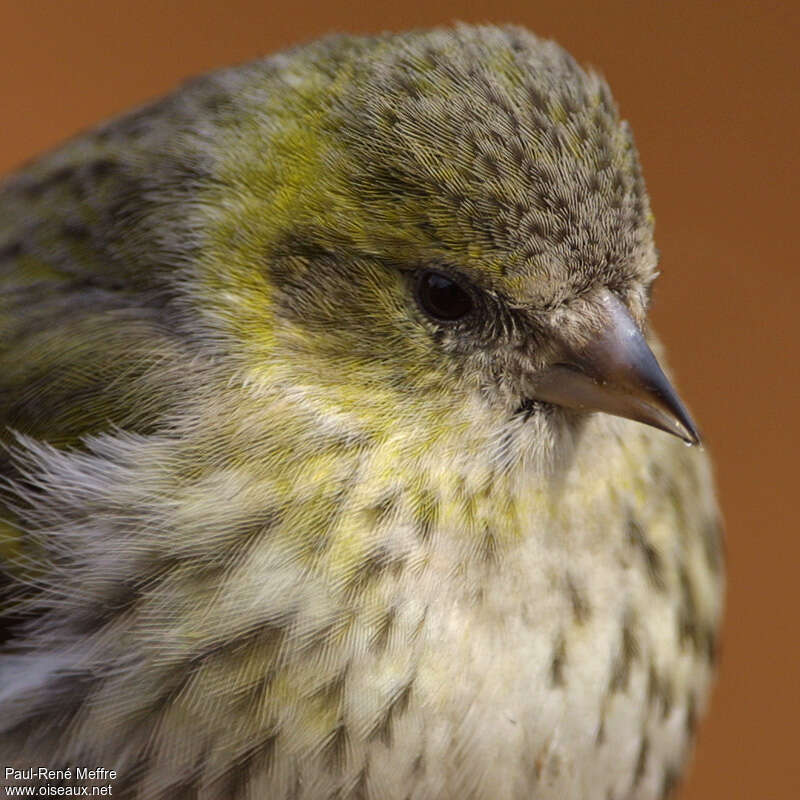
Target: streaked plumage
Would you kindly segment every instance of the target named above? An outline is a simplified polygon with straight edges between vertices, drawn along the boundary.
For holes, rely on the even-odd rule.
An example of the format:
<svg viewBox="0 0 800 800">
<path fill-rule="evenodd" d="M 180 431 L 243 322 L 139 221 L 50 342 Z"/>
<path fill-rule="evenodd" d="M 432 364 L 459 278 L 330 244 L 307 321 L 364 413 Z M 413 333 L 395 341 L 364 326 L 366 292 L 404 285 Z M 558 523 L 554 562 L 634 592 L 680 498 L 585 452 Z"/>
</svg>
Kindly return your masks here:
<svg viewBox="0 0 800 800">
<path fill-rule="evenodd" d="M 535 399 L 542 374 L 592 342 L 611 305 L 643 327 L 656 266 L 650 209 L 631 136 L 600 77 L 582 71 L 562 49 L 517 28 L 464 27 L 394 36 L 330 39 L 197 80 L 162 101 L 87 133 L 7 179 L 0 192 L 0 422 L 4 428 L 5 580 L 16 599 L 0 664 L 0 751 L 6 764 L 116 768 L 115 798 L 552 798 L 656 798 L 666 795 L 680 774 L 712 674 L 722 583 L 718 519 L 707 456 L 663 432 L 608 414 L 577 411 Z M 419 280 L 426 270 L 454 278 L 472 299 L 469 319 L 438 323 L 420 307 Z"/>
</svg>

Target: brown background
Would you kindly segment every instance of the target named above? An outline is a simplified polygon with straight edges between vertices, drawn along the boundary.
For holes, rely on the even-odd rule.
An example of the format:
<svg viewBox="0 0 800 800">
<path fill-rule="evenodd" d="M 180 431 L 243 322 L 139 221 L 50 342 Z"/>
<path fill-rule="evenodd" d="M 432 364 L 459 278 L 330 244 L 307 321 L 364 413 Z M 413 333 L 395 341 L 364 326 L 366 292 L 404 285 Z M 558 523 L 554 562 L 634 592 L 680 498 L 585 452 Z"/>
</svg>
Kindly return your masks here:
<svg viewBox="0 0 800 800">
<path fill-rule="evenodd" d="M 669 348 L 682 392 L 698 418 L 714 456 L 727 527 L 730 582 L 721 676 L 682 800 L 725 798 L 763 799 L 800 797 L 800 690 L 798 625 L 800 540 L 794 505 L 800 497 L 797 476 L 800 339 L 794 314 L 800 287 L 798 196 L 800 4 L 792 2 L 607 2 L 408 0 L 383 7 L 363 0 L 193 0 L 122 2 L 0 1 L 0 172 L 6 171 L 92 123 L 171 88 L 181 78 L 214 67 L 245 60 L 333 30 L 359 32 L 426 26 L 453 20 L 519 22 L 567 47 L 579 59 L 602 69 L 636 134 L 655 210 L 663 274 L 656 292 L 654 318 Z"/>
</svg>

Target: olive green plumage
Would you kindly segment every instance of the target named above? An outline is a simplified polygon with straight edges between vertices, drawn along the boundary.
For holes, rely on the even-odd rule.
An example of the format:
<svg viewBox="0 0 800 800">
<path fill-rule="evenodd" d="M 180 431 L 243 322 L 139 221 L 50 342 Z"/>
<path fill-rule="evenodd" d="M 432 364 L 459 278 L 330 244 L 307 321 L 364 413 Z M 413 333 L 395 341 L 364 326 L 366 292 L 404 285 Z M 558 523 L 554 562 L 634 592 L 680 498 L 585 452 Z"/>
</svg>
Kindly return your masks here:
<svg viewBox="0 0 800 800">
<path fill-rule="evenodd" d="M 9 766 L 116 768 L 114 796 L 149 798 L 656 798 L 669 791 L 680 773 L 713 668 L 722 584 L 716 507 L 706 455 L 661 432 L 627 420 L 539 402 L 529 387 L 566 351 L 590 344 L 610 302 L 643 327 L 656 268 L 650 209 L 631 136 L 600 77 L 582 71 L 564 51 L 517 28 L 462 27 L 394 36 L 332 38 L 194 81 L 166 99 L 97 128 L 8 178 L 0 189 L 0 410 L 4 511 L 0 529 L 9 637 L 0 656 L 0 752 Z M 432 316 L 425 281 L 441 281 L 469 310 L 450 321 Z"/>
</svg>

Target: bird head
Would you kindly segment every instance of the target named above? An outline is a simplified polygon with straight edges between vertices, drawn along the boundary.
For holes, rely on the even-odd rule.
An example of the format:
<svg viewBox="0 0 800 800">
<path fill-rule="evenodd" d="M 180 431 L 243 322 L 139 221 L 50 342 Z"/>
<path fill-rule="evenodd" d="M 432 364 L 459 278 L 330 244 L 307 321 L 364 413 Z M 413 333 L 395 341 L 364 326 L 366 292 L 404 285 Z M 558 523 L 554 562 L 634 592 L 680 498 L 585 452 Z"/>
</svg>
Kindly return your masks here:
<svg viewBox="0 0 800 800">
<path fill-rule="evenodd" d="M 222 73 L 213 80 L 238 104 L 236 114 L 218 111 L 224 155 L 216 168 L 221 194 L 201 272 L 207 306 L 234 342 L 253 381 L 305 390 L 327 410 L 352 409 L 365 425 L 393 425 L 398 419 L 437 415 L 439 419 L 534 419 L 541 428 L 578 424 L 592 410 L 635 419 L 696 443 L 697 431 L 646 342 L 644 333 L 651 286 L 657 274 L 652 215 L 632 137 L 601 77 L 581 69 L 563 49 L 520 29 L 462 28 L 369 38 L 333 38 L 262 63 L 257 81 L 251 71 Z"/>
</svg>

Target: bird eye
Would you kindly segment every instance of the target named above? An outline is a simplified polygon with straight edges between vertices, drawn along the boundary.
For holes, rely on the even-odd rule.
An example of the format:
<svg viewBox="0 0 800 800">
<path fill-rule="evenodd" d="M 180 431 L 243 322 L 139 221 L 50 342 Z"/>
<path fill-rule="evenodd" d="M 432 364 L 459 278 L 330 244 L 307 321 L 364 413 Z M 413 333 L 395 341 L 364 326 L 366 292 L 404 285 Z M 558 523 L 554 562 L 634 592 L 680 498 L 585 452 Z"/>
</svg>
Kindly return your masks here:
<svg viewBox="0 0 800 800">
<path fill-rule="evenodd" d="M 469 314 L 473 308 L 473 297 L 455 281 L 446 275 L 435 271 L 425 270 L 419 274 L 416 290 L 417 300 L 423 311 L 436 320 L 444 322 L 453 322 L 461 319 Z"/>
</svg>

